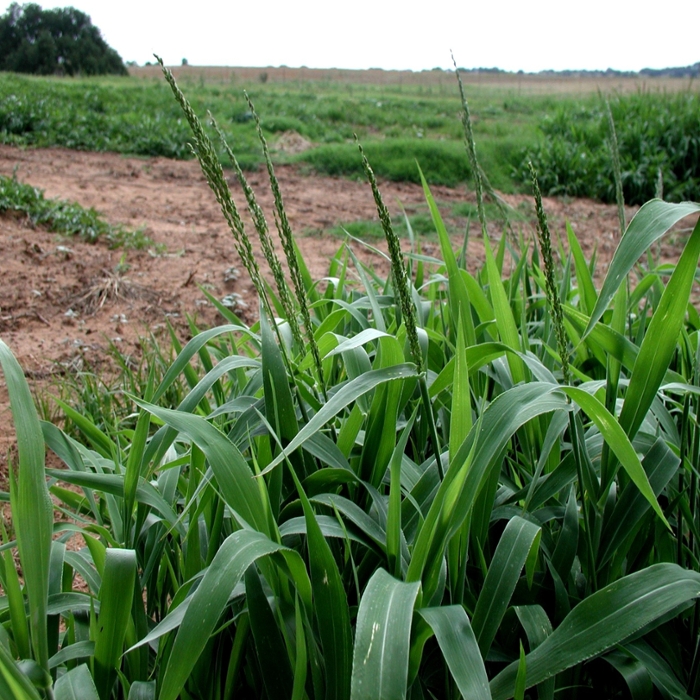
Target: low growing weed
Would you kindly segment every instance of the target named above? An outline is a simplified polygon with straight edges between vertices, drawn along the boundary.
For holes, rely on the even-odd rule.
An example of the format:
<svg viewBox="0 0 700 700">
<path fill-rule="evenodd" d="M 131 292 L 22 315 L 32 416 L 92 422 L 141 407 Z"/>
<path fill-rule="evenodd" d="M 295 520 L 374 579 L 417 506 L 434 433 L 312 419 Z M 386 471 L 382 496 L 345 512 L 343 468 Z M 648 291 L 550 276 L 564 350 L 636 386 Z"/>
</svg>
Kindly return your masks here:
<svg viewBox="0 0 700 700">
<path fill-rule="evenodd" d="M 110 224 L 93 208 L 86 209 L 75 203 L 57 199 L 46 199 L 42 191 L 28 184 L 22 183 L 15 176 L 9 177 L 0 175 L 0 212 L 11 211 L 25 215 L 34 226 L 41 226 L 53 232 L 71 236 L 78 236 L 89 243 L 93 243 L 100 239 L 106 240 L 111 248 L 126 248 L 143 249 L 153 245 L 153 241 L 145 235 L 142 230 L 129 230 L 123 227 Z"/>
<path fill-rule="evenodd" d="M 538 206 L 541 249 L 516 248 L 505 236 L 495 245 L 484 236 L 485 265 L 472 275 L 454 248 L 428 186 L 423 186 L 442 257 L 429 258 L 401 246 L 368 162 L 363 160 L 391 255 L 391 272 L 385 278 L 341 243 L 319 288 L 289 237 L 284 252 L 296 283 L 262 281 L 209 138 L 170 75 L 165 73 L 193 131 L 193 145 L 260 296 L 260 321 L 248 327 L 221 305 L 226 325 L 197 332 L 165 370 L 133 384 L 134 422 L 118 431 L 74 413 L 81 440 L 38 418 L 21 370 L 4 343 L 0 352 L 18 434 L 19 460 L 13 467 L 10 496 L 17 541 L 4 542 L 0 571 L 0 696 L 18 698 L 155 699 L 282 698 L 478 698 L 629 697 L 686 699 L 700 695 L 698 481 L 700 316 L 688 310 L 700 252 L 700 223 L 696 224 L 669 278 L 651 269 L 627 295 L 627 279 L 638 259 L 680 219 L 700 213 L 700 205 L 649 201 L 629 224 L 600 290 L 571 230 L 568 257 L 557 267 L 550 254 L 545 212 Z M 246 192 L 258 236 L 270 235 L 251 192 Z M 63 470 L 44 469 L 44 443 L 66 464 Z M 69 517 L 52 525 L 50 491 Z M 25 583 L 20 585 L 10 551 L 17 544 Z M 282 237 L 288 237 L 280 192 L 275 192 Z M 86 543 L 78 552 L 65 546 L 75 532 Z M 504 278 L 505 251 L 514 259 L 511 273 Z M 184 378 L 183 392 L 168 394 Z M 472 142 L 472 167 L 480 167 Z"/>
</svg>

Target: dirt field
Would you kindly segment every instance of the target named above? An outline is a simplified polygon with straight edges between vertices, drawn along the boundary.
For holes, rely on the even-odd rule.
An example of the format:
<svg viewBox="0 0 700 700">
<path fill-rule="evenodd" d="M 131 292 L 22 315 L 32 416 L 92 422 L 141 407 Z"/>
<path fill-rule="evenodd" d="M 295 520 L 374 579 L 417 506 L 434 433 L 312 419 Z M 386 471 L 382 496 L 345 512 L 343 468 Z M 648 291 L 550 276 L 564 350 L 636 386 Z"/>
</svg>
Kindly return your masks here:
<svg viewBox="0 0 700 700">
<path fill-rule="evenodd" d="M 200 291 L 203 286 L 219 299 L 236 292 L 248 308 L 237 311 L 248 321 L 254 320 L 258 304 L 243 271 L 236 279 L 231 269 L 240 267 L 231 237 L 196 162 L 171 161 L 160 158 L 134 159 L 112 154 L 84 153 L 59 149 L 25 150 L 0 145 L 0 172 L 44 189 L 47 197 L 69 199 L 100 211 L 110 222 L 144 228 L 148 236 L 164 247 L 166 252 L 109 250 L 103 242 L 92 245 L 32 228 L 27 221 L 9 214 L 0 215 L 0 336 L 17 356 L 31 380 L 46 389 L 57 375 L 104 363 L 110 340 L 127 353 L 139 353 L 138 339 L 149 333 L 163 333 L 168 318 L 186 340 L 186 315 L 194 316 L 201 326 L 210 326 L 222 320 Z M 312 274 L 320 279 L 326 272 L 329 260 L 343 243 L 338 237 L 318 233 L 339 223 L 374 218 L 376 213 L 368 185 L 337 179 L 303 176 L 290 165 L 277 171 L 289 218 Z M 553 233 L 563 233 L 565 220 L 570 220 L 588 255 L 597 245 L 599 260 L 604 264 L 614 250 L 617 215 L 614 207 L 581 200 L 563 201 L 548 199 L 545 203 Z M 425 203 L 420 187 L 408 184 L 380 183 L 386 203 L 395 212 L 400 202 L 409 209 Z M 4 382 L 0 381 L 0 471 L 13 433 Z M 263 172 L 249 178 L 271 223 L 272 199 Z M 439 202 L 474 200 L 468 189 L 434 188 L 434 195 Z M 483 245 L 470 239 L 470 255 L 475 267 L 483 258 Z M 352 244 L 358 255 L 378 266 L 384 263 L 359 244 Z M 512 196 L 507 198 L 515 207 L 529 198 Z M 244 205 L 238 189 L 231 188 L 243 211 Z M 428 242 L 423 250 L 436 253 L 436 244 Z M 502 232 L 496 226 L 491 232 L 496 240 Z"/>
</svg>

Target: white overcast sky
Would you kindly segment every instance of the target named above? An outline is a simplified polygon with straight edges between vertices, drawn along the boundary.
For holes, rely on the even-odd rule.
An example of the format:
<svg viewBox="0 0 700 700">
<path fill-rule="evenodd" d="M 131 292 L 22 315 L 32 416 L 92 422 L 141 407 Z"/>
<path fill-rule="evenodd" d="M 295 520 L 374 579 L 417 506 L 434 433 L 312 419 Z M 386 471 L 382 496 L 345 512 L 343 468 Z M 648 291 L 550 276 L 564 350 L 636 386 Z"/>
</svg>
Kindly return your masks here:
<svg viewBox="0 0 700 700">
<path fill-rule="evenodd" d="M 696 30 L 700 19 L 700 0 L 670 0 L 646 3 L 635 0 L 469 0 L 357 0 L 341 3 L 325 0 L 77 0 L 56 2 L 37 0 L 44 9 L 71 5 L 87 14 L 125 61 L 149 62 L 157 52 L 168 65 L 179 64 L 184 57 L 191 65 L 266 66 L 408 69 L 451 68 L 450 50 L 454 51 L 457 64 L 466 68 L 490 67 L 531 72 L 549 69 L 601 69 L 634 70 L 689 65 L 700 61 Z M 0 0 L 3 13 L 11 3 Z"/>
</svg>

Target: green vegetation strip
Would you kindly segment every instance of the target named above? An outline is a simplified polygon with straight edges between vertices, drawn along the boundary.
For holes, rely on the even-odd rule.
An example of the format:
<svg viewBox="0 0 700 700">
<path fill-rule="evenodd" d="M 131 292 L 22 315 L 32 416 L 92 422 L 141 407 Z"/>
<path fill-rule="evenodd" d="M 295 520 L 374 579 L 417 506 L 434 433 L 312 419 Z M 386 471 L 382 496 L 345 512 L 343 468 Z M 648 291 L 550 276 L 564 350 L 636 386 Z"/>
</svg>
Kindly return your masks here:
<svg viewBox="0 0 700 700">
<path fill-rule="evenodd" d="M 0 175 L 0 213 L 7 211 L 17 212 L 26 216 L 33 226 L 41 226 L 50 231 L 73 236 L 78 236 L 88 242 L 93 243 L 100 239 L 106 240 L 111 248 L 123 247 L 141 249 L 154 244 L 141 230 L 131 231 L 119 225 L 115 226 L 105 221 L 94 208 L 86 209 L 75 203 L 57 199 L 46 199 L 42 190 L 25 183 L 21 183 L 15 176 L 11 177 Z"/>
</svg>

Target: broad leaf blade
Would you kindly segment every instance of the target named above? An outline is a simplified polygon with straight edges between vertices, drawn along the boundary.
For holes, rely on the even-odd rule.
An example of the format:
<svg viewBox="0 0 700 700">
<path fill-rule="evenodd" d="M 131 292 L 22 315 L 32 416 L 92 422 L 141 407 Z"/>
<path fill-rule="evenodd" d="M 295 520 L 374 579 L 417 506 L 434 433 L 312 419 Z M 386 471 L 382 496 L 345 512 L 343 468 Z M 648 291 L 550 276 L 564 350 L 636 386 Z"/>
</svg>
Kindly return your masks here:
<svg viewBox="0 0 700 700">
<path fill-rule="evenodd" d="M 378 569 L 370 580 L 361 599 L 358 615 L 354 653 L 351 692 L 351 700 L 395 700 L 406 697 L 411 625 L 414 605 L 420 589 L 420 583 L 404 583 L 395 579 L 382 569 Z"/>
<path fill-rule="evenodd" d="M 411 364 L 401 364 L 368 372 L 342 386 L 299 432 L 296 436 L 276 458 L 263 470 L 262 474 L 266 473 L 278 465 L 343 409 L 359 397 L 386 382 L 404 379 L 417 376 L 415 365 Z"/>
<path fill-rule="evenodd" d="M 630 223 L 612 259 L 602 288 L 585 333 L 584 338 L 602 316 L 623 280 L 643 253 L 657 240 L 661 237 L 676 223 L 687 216 L 700 211 L 700 205 L 688 202 L 672 204 L 658 200 L 652 200 L 642 206 Z"/>
<path fill-rule="evenodd" d="M 54 693 L 55 700 L 98 700 L 98 694 L 90 672 L 86 664 L 81 664 L 58 679 L 55 684 Z"/>
<path fill-rule="evenodd" d="M 238 530 L 228 537 L 216 553 L 199 586 L 193 595 L 180 625 L 166 669 L 158 700 L 176 700 L 212 633 L 233 589 L 253 562 L 260 558 L 280 551 L 288 554 L 292 558 L 299 558 L 297 554 L 274 542 L 261 533 L 248 530 Z M 310 600 L 310 586 L 308 578 L 304 581 L 297 577 L 296 581 L 302 598 L 306 601 Z M 177 609 L 171 614 L 179 613 Z"/>
<path fill-rule="evenodd" d="M 11 506 L 30 614 L 30 631 L 35 660 L 48 672 L 47 609 L 50 555 L 53 521 L 53 510 L 45 480 L 44 442 L 41 428 L 30 390 L 20 366 L 5 343 L 0 340 L 0 364 L 4 373 L 17 437 L 19 464 L 16 479 L 16 488 L 12 488 Z"/>
<path fill-rule="evenodd" d="M 135 550 L 110 548 L 107 551 L 99 598 L 100 602 L 100 610 L 98 618 L 98 630 L 95 642 L 94 662 L 95 684 L 101 698 L 105 700 L 110 697 L 112 687 L 120 665 L 126 631 L 131 615 L 137 564 Z"/>
<path fill-rule="evenodd" d="M 246 461 L 236 446 L 224 435 L 202 417 L 160 407 L 141 401 L 136 401 L 139 405 L 193 441 L 206 455 L 224 499 L 229 506 L 249 524 L 262 532 L 269 533 L 270 526 L 261 494 L 252 472 Z"/>
<path fill-rule="evenodd" d="M 461 606 L 453 605 L 434 608 L 425 608 L 418 611 L 432 629 L 455 682 L 462 696 L 471 700 L 491 700 L 491 694 L 483 659 L 475 636 L 465 611 Z"/>
<path fill-rule="evenodd" d="M 295 474 L 293 474 L 303 508 L 306 524 L 312 585 L 314 596 L 314 606 L 318 628 L 324 654 L 326 674 L 326 700 L 343 700 L 349 697 L 352 666 L 352 633 L 348 603 L 341 575 L 306 495 Z"/>
<path fill-rule="evenodd" d="M 632 439 L 642 423 L 663 380 L 677 346 L 700 256 L 700 220 L 698 220 L 655 311 L 641 345 L 632 373 L 620 417 L 620 424 L 628 435 Z"/>
<path fill-rule="evenodd" d="M 593 420 L 609 446 L 631 479 L 650 504 L 663 523 L 669 527 L 668 523 L 655 496 L 645 471 L 631 443 L 615 418 L 596 397 L 577 387 L 565 387 L 561 389 L 570 396 L 586 413 Z"/>
<path fill-rule="evenodd" d="M 472 624 L 482 655 L 486 657 L 500 625 L 531 549 L 538 545 L 541 529 L 534 524 L 516 515 L 508 523 L 500 539 L 492 560 L 472 618 Z"/>
<path fill-rule="evenodd" d="M 680 605 L 700 596 L 700 573 L 685 570 L 674 564 L 657 564 L 618 580 L 586 598 L 569 613 L 559 627 L 541 644 L 527 655 L 527 686 L 531 687 L 618 644 L 642 628 Z M 513 696 L 518 664 L 514 662 L 496 676 L 490 683 L 493 700 L 507 700 Z"/>
</svg>

